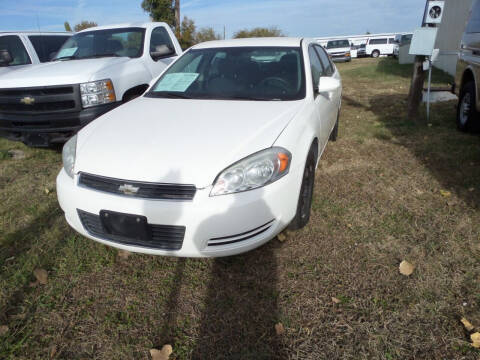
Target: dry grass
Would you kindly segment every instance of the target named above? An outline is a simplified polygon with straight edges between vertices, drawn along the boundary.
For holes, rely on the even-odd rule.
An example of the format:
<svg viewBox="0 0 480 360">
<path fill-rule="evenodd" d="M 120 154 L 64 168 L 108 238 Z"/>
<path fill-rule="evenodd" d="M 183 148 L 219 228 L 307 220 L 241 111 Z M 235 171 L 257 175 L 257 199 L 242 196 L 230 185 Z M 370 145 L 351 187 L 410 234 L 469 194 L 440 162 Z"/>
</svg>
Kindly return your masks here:
<svg viewBox="0 0 480 360">
<path fill-rule="evenodd" d="M 173 259 L 134 255 L 125 260 L 118 259 L 116 250 L 99 245 L 77 235 L 67 227 L 57 206 L 54 193 L 46 194 L 45 187 L 52 187 L 61 158 L 55 151 L 33 150 L 4 140 L 0 140 L 0 325 L 9 325 L 9 332 L 0 339 L 0 359 L 149 359 L 148 350 L 170 342 L 176 359 L 474 359 L 480 356 L 471 346 L 459 320 L 463 315 L 480 328 L 480 247 L 479 243 L 480 217 L 480 156 L 479 137 L 459 133 L 454 129 L 454 103 L 435 105 L 430 124 L 411 125 L 405 118 L 405 104 L 409 83 L 409 67 L 400 67 L 388 59 L 374 60 L 367 59 L 339 65 L 345 83 L 339 142 L 329 144 L 318 169 L 312 218 L 308 228 L 290 235 L 284 244 L 276 240 L 253 252 L 232 258 L 216 260 Z M 33 269 L 44 267 L 49 273 L 48 285 L 31 287 Z M 417 265 L 413 275 L 407 278 L 398 273 L 398 264 L 405 259 Z M 13 160 L 4 154 L 13 147 L 26 152 L 26 160 Z M 284 324 L 287 333 L 278 337 L 273 326 L 279 322 Z M 449 79 L 437 73 L 437 83 L 445 83 Z M 440 190 L 451 191 L 451 197 L 442 197 Z M 340 299 L 339 305 L 331 301 L 332 296 Z"/>
</svg>

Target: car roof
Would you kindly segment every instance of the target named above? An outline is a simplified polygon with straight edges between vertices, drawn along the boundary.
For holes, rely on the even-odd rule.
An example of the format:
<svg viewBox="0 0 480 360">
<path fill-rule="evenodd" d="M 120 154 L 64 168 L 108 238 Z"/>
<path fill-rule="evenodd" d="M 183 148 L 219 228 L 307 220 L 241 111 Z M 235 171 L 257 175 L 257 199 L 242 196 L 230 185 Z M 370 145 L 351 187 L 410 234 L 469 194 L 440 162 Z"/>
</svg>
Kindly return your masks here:
<svg viewBox="0 0 480 360">
<path fill-rule="evenodd" d="M 108 25 L 100 26 L 93 27 L 85 29 L 79 32 L 79 33 L 88 31 L 97 30 L 115 29 L 120 28 L 143 28 L 147 29 L 156 27 L 161 26 L 168 27 L 168 24 L 167 24 L 163 22 L 135 22 L 131 23 L 124 23 Z"/>
<path fill-rule="evenodd" d="M 284 37 L 264 37 L 262 38 L 247 38 L 235 39 L 223 40 L 209 41 L 198 44 L 192 47 L 195 49 L 211 48 L 232 47 L 246 47 L 250 46 L 257 47 L 255 46 L 264 47 L 276 46 L 279 47 L 299 47 L 303 39 L 304 38 Z"/>
</svg>

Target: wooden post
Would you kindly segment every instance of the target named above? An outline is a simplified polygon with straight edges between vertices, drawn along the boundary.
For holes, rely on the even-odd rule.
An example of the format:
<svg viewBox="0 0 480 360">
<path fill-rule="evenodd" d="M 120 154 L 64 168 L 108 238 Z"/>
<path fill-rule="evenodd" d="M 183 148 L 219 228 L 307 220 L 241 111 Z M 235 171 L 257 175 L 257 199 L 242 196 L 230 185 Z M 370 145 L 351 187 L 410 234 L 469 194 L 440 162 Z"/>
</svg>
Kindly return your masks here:
<svg viewBox="0 0 480 360">
<path fill-rule="evenodd" d="M 423 63 L 425 60 L 425 56 L 418 56 L 418 54 L 415 58 L 413 75 L 410 88 L 408 100 L 408 119 L 414 121 L 418 121 L 418 112 L 422 99 L 424 82 L 425 78 L 425 72 L 423 69 Z"/>
<path fill-rule="evenodd" d="M 175 0 L 175 14 L 176 30 L 179 35 L 180 32 L 181 23 L 180 16 L 180 0 Z"/>
</svg>

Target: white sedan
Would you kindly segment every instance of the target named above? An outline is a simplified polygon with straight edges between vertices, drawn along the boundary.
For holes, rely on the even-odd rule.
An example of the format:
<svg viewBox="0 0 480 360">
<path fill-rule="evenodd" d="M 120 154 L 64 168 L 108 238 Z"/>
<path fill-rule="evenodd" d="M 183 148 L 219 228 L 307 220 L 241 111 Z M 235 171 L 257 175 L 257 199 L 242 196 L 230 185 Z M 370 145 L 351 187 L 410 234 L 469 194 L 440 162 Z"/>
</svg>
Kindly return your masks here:
<svg viewBox="0 0 480 360">
<path fill-rule="evenodd" d="M 92 122 L 66 143 L 63 150 L 63 167 L 57 178 L 58 200 L 68 222 L 79 233 L 98 242 L 129 251 L 158 255 L 192 257 L 211 257 L 228 256 L 249 251 L 267 242 L 288 226 L 292 229 L 298 229 L 308 224 L 313 193 L 315 169 L 329 139 L 336 140 L 342 88 L 340 75 L 323 48 L 313 40 L 296 38 L 264 38 L 208 42 L 194 46 L 167 68 L 142 97 L 123 105 Z"/>
</svg>

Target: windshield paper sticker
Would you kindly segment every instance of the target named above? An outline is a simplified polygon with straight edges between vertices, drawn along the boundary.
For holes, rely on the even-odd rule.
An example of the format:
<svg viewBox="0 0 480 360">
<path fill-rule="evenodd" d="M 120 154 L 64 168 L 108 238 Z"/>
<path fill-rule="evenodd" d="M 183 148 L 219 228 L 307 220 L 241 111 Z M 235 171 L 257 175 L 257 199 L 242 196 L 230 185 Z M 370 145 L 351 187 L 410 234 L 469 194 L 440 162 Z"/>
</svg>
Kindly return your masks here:
<svg viewBox="0 0 480 360">
<path fill-rule="evenodd" d="M 166 91 L 181 92 L 185 92 L 190 86 L 198 77 L 200 73 L 174 73 L 172 74 L 168 74 L 164 76 L 156 87 L 154 91 Z"/>
<path fill-rule="evenodd" d="M 65 57 L 73 56 L 76 51 L 77 51 L 78 47 L 73 47 L 75 48 L 69 48 L 63 49 L 57 54 L 56 58 Z"/>
</svg>

